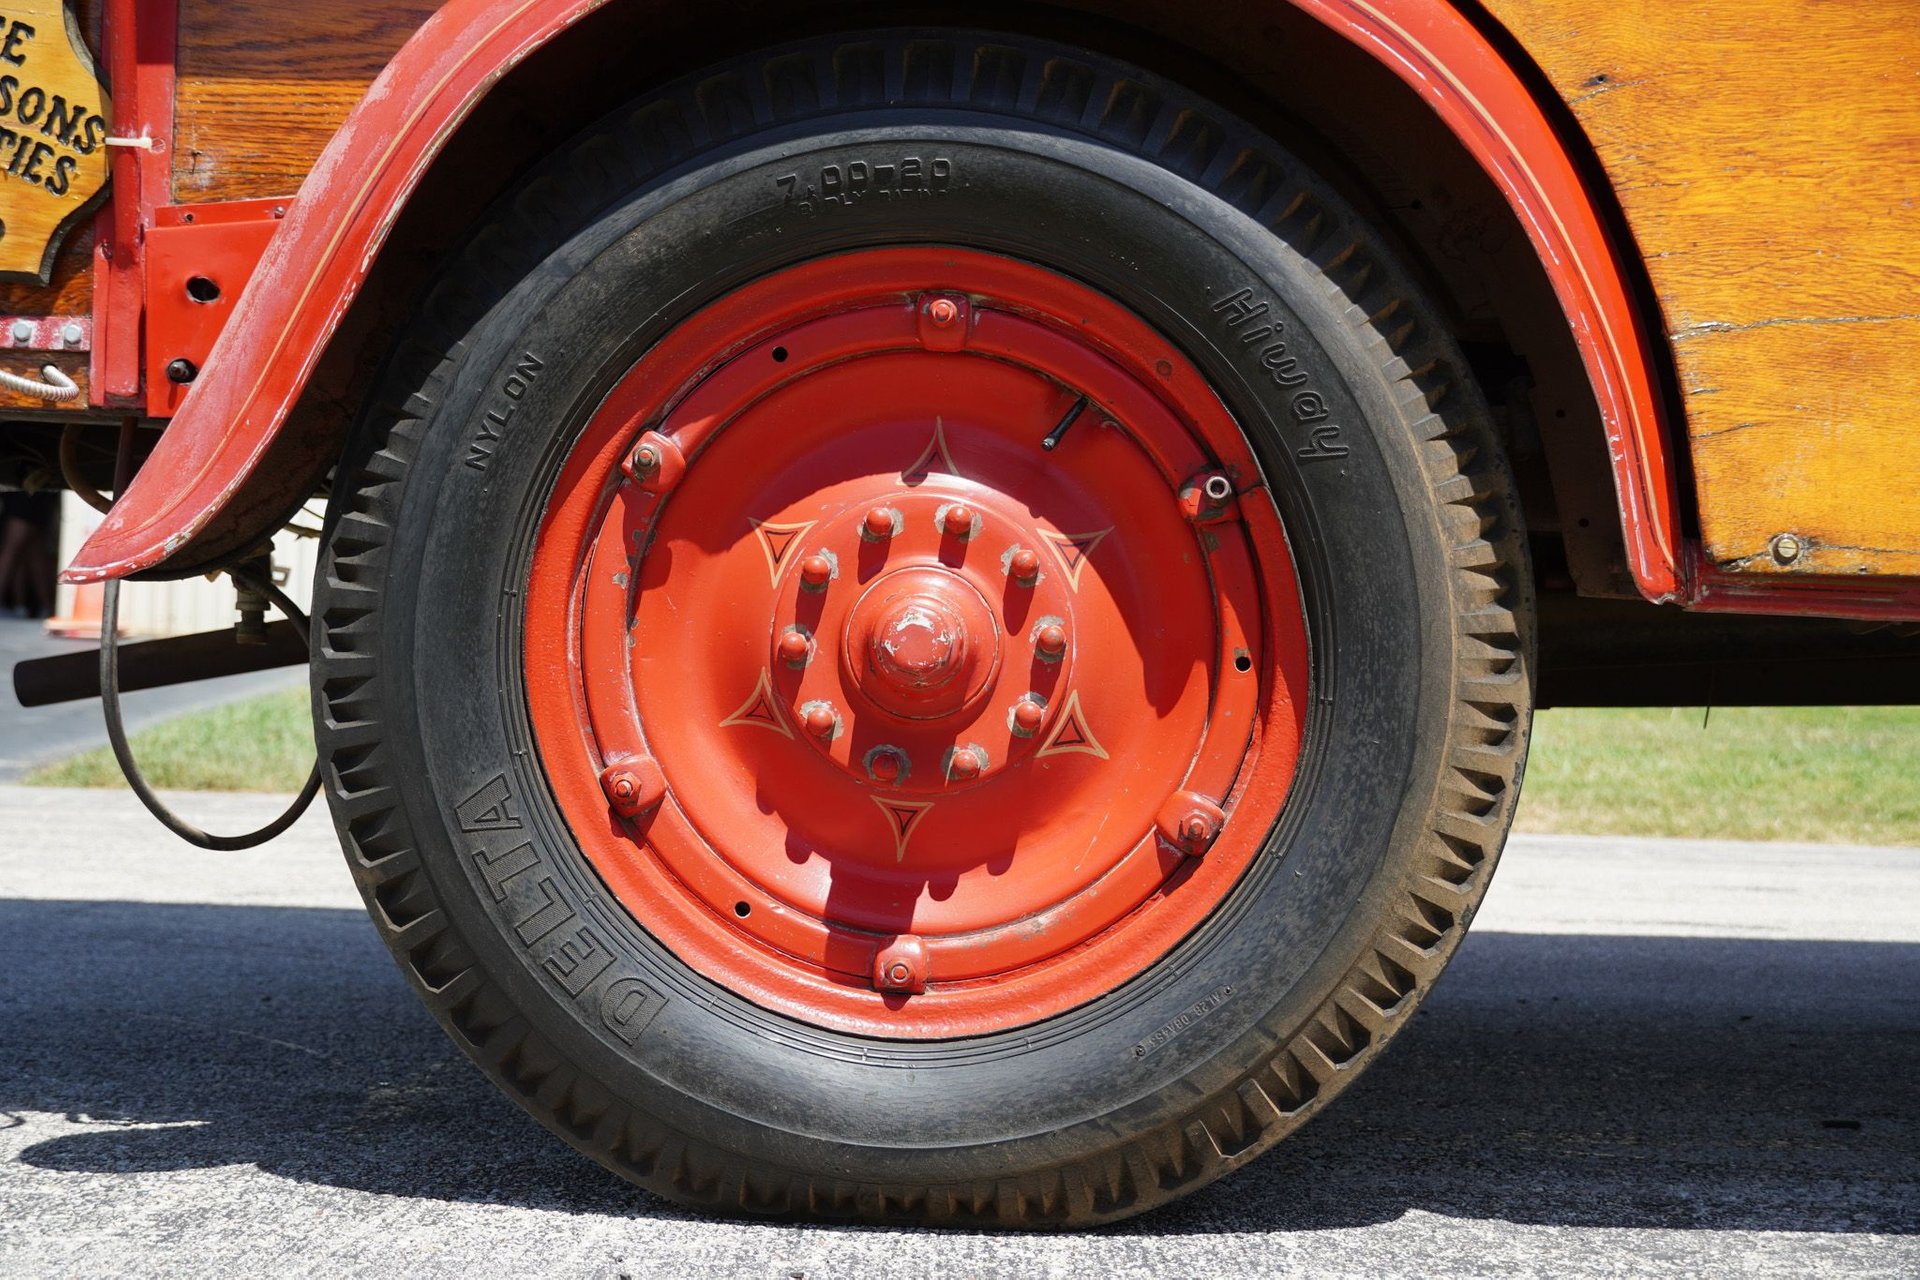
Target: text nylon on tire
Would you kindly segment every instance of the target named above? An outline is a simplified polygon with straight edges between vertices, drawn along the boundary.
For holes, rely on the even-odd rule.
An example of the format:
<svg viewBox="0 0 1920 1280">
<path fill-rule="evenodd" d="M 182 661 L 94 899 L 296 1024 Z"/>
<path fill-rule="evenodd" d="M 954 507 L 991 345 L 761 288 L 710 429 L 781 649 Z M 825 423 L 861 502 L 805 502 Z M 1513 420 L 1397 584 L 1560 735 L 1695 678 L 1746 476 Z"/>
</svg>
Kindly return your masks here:
<svg viewBox="0 0 1920 1280">
<path fill-rule="evenodd" d="M 1249 126 L 1150 74 L 1026 40 L 920 33 L 811 42 L 721 66 L 596 125 L 526 183 L 455 259 L 392 367 L 337 485 L 315 632 L 315 699 L 335 816 L 372 914 L 421 996 L 472 1057 L 533 1115 L 608 1168 L 685 1203 L 751 1212 L 1006 1225 L 1087 1224 L 1149 1209 L 1246 1161 L 1306 1119 L 1382 1048 L 1438 974 L 1482 894 L 1508 824 L 1528 729 L 1530 605 L 1518 513 L 1486 410 L 1442 328 L 1368 229 L 1311 173 Z"/>
</svg>

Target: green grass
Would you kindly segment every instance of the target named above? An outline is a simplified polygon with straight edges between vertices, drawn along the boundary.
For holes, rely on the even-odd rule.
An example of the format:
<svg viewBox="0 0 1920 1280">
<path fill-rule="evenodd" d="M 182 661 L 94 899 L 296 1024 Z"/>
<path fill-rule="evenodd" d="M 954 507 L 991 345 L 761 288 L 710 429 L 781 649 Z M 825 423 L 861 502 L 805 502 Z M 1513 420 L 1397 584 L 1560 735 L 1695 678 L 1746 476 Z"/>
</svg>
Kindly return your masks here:
<svg viewBox="0 0 1920 1280">
<path fill-rule="evenodd" d="M 1701 709 L 1554 709 L 1537 714 L 1516 828 L 1531 831 L 1920 845 L 1920 708 L 1725 708 L 1713 710 L 1703 730 Z"/>
<path fill-rule="evenodd" d="M 226 704 L 164 720 L 130 735 L 135 758 L 148 781 L 158 789 L 292 792 L 303 784 L 311 768 L 315 752 L 307 692 L 302 688 Z M 125 785 L 111 752 L 101 747 L 43 767 L 25 778 L 28 785 L 83 787 L 120 787 Z"/>
<path fill-rule="evenodd" d="M 1920 708 L 1731 708 L 1715 710 L 1703 730 L 1700 709 L 1564 709 L 1539 713 L 1516 827 L 1529 831 L 1822 841 L 1920 845 Z M 314 757 L 306 693 L 293 690 L 177 717 L 133 736 L 138 759 L 155 785 L 174 789 L 293 791 L 302 783 Z M 51 765 L 27 779 L 37 785 L 109 787 L 122 785 L 110 753 L 100 749 Z"/>
</svg>

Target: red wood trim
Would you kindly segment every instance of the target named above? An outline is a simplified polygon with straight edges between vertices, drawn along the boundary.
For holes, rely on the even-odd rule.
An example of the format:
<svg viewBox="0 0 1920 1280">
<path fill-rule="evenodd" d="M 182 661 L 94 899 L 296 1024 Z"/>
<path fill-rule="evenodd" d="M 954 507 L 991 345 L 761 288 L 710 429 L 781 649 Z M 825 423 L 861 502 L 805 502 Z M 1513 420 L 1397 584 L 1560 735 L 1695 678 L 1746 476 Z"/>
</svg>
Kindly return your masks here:
<svg viewBox="0 0 1920 1280">
<path fill-rule="evenodd" d="M 363 280 L 392 221 L 446 138 L 504 72 L 603 0 L 452 0 L 407 41 L 318 160 L 186 400 L 139 477 L 67 569 L 68 581 L 95 581 L 151 569 L 183 549 L 234 496 L 266 450 Z M 1290 0 L 1382 62 L 1420 93 L 1481 162 L 1519 215 L 1556 289 L 1584 357 L 1608 434 L 1631 566 L 1642 593 L 1667 601 L 1685 594 L 1679 547 L 1675 480 L 1644 328 L 1633 307 L 1616 249 L 1551 124 L 1521 79 L 1472 24 L 1443 0 Z"/>
</svg>

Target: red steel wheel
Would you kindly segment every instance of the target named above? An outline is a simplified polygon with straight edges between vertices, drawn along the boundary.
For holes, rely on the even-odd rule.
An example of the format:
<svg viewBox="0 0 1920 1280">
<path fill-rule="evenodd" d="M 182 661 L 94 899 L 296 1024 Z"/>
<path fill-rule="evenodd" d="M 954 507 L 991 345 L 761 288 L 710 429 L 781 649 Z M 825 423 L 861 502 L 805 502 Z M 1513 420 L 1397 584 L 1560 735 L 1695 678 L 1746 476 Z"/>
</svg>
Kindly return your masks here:
<svg viewBox="0 0 1920 1280">
<path fill-rule="evenodd" d="M 913 1039 L 972 1035 L 1029 1023 L 1091 1000 L 1149 967 L 1220 904 L 1272 829 L 1301 748 L 1308 650 L 1291 555 L 1242 431 L 1188 360 L 1124 307 L 1058 273 L 1006 257 L 947 248 L 887 248 L 842 254 L 781 270 L 712 302 L 637 363 L 607 397 L 568 460 L 538 529 L 524 636 L 533 726 L 557 798 L 587 857 L 625 907 L 690 966 L 767 1008 L 838 1030 Z"/>
<path fill-rule="evenodd" d="M 377 928 L 452 1039 L 526 1111 L 606 1167 L 682 1204 L 740 1212 L 973 1226 L 1092 1225 L 1163 1203 L 1245 1163 L 1316 1114 L 1405 1026 L 1471 919 L 1504 838 L 1527 739 L 1532 621 L 1525 537 L 1495 427 L 1446 323 L 1378 235 L 1299 159 L 1197 93 L 1088 52 L 1028 37 L 919 29 L 820 36 L 736 59 L 634 101 L 518 182 L 437 284 L 337 472 L 314 616 L 315 722 L 337 823 Z"/>
</svg>

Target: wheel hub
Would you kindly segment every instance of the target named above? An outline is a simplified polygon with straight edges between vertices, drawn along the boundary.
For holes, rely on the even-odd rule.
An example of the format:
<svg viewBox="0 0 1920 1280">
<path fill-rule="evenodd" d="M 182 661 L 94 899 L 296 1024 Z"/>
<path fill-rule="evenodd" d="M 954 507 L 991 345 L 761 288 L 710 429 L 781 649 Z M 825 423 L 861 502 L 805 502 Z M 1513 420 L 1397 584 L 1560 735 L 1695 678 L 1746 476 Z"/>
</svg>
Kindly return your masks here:
<svg viewBox="0 0 1920 1280">
<path fill-rule="evenodd" d="M 846 652 L 849 663 L 865 657 L 856 677 L 858 688 L 878 707 L 904 717 L 922 719 L 951 715 L 980 693 L 999 658 L 997 625 L 990 607 L 962 577 L 944 569 L 908 569 L 891 574 L 872 585 L 849 616 Z"/>
<path fill-rule="evenodd" d="M 792 269 L 723 299 L 645 358 L 600 409 L 556 490 L 528 589 L 530 695 L 546 763 L 584 850 L 632 912 L 693 966 L 760 1003 L 824 1024 L 884 1035 L 960 1034 L 1017 1024 L 1084 1001 L 1144 966 L 1192 929 L 1231 886 L 1272 824 L 1298 749 L 1306 650 L 1285 542 L 1239 431 L 1190 365 L 1128 312 L 1050 272 L 963 250 L 876 250 Z M 580 771 L 660 779 L 644 806 L 588 790 Z M 719 362 L 701 341 L 735 332 Z"/>
</svg>

